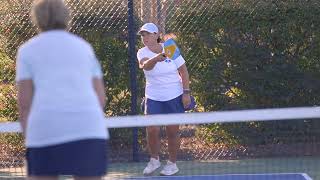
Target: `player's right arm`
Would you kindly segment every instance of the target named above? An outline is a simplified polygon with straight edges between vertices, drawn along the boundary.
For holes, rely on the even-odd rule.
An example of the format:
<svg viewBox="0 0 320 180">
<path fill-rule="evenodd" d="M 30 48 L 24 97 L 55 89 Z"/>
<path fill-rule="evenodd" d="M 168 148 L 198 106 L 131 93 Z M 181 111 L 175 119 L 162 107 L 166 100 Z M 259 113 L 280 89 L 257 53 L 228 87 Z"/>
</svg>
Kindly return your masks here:
<svg viewBox="0 0 320 180">
<path fill-rule="evenodd" d="M 105 88 L 104 83 L 102 78 L 100 78 L 94 77 L 93 80 L 93 86 L 97 96 L 100 103 L 101 108 L 104 109 L 104 108 L 106 104 L 106 99 Z"/>
<path fill-rule="evenodd" d="M 153 69 L 155 67 L 156 63 L 163 61 L 167 58 L 166 57 L 164 53 L 159 53 L 158 55 L 154 57 L 149 59 L 150 58 L 142 58 L 139 62 L 139 67 L 147 71 L 149 71 Z"/>
<path fill-rule="evenodd" d="M 19 119 L 22 129 L 23 134 L 25 135 L 26 131 L 27 121 L 30 111 L 33 97 L 34 91 L 33 85 L 33 81 L 31 80 L 22 80 L 17 82 L 18 95 L 17 102 L 18 100 Z"/>
</svg>

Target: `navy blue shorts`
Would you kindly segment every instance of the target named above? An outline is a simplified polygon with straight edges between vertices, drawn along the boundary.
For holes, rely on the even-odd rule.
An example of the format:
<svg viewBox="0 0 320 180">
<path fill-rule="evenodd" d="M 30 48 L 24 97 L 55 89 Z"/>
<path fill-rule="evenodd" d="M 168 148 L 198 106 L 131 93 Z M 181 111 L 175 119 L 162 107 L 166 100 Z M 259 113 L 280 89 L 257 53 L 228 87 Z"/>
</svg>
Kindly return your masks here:
<svg viewBox="0 0 320 180">
<path fill-rule="evenodd" d="M 184 113 L 185 111 L 182 101 L 182 95 L 178 96 L 178 97 L 168 101 L 157 101 L 150 99 L 147 98 L 145 102 L 145 114 L 161 114 L 180 113 Z"/>
<path fill-rule="evenodd" d="M 102 176 L 106 174 L 107 170 L 107 141 L 104 139 L 89 139 L 85 140 L 81 140 L 56 145 L 37 148 L 27 148 L 26 158 L 27 162 L 28 175 L 33 176 L 55 176 L 62 175 L 87 176 Z"/>
</svg>

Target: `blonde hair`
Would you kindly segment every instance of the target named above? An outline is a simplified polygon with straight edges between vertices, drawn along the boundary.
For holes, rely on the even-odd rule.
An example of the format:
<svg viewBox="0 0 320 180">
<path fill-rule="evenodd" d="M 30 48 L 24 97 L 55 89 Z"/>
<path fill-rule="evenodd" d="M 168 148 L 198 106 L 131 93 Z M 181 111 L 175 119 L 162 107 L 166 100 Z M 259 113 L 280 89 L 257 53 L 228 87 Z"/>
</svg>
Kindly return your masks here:
<svg viewBox="0 0 320 180">
<path fill-rule="evenodd" d="M 65 29 L 68 27 L 68 23 L 70 19 L 69 11 L 65 4 L 63 0 L 35 0 L 32 7 L 31 12 L 31 18 L 34 24 L 38 27 L 41 32 L 44 31 L 52 30 L 57 29 Z"/>
</svg>

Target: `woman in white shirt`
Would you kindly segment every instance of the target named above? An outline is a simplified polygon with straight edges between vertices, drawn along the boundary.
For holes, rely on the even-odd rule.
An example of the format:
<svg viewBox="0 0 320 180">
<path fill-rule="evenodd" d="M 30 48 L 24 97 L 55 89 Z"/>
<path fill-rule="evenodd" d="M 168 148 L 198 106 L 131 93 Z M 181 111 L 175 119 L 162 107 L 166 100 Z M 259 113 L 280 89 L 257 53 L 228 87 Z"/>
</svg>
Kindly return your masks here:
<svg viewBox="0 0 320 180">
<path fill-rule="evenodd" d="M 146 79 L 145 95 L 146 99 L 145 104 L 145 114 L 158 114 L 179 113 L 183 113 L 190 104 L 191 103 L 189 83 L 189 76 L 185 61 L 182 56 L 180 56 L 173 60 L 166 57 L 164 51 L 163 43 L 160 43 L 158 27 L 152 23 L 146 23 L 140 29 L 139 34 L 141 35 L 142 41 L 145 46 L 138 51 L 137 56 L 139 63 L 139 67 L 143 69 Z M 166 126 L 166 132 L 168 139 L 169 160 L 160 173 L 163 175 L 171 175 L 176 174 L 179 170 L 176 164 L 177 152 L 180 146 L 179 129 L 178 125 Z M 147 166 L 143 172 L 146 175 L 150 175 L 161 166 L 159 158 L 160 142 L 159 133 L 161 128 L 152 126 L 154 127 L 147 127 L 147 138 L 149 150 L 151 158 Z"/>
<path fill-rule="evenodd" d="M 84 40 L 66 31 L 69 18 L 69 11 L 62 0 L 36 0 L 33 5 L 31 15 L 33 21 L 40 31 L 40 33 L 25 43 L 18 49 L 16 78 L 18 90 L 18 100 L 20 121 L 25 138 L 25 142 L 27 149 L 27 155 L 28 179 L 58 179 L 59 175 L 73 175 L 75 179 L 101 179 L 106 172 L 107 165 L 106 140 L 108 138 L 103 109 L 105 105 L 105 97 L 103 79 L 100 65 L 90 44 Z"/>
</svg>

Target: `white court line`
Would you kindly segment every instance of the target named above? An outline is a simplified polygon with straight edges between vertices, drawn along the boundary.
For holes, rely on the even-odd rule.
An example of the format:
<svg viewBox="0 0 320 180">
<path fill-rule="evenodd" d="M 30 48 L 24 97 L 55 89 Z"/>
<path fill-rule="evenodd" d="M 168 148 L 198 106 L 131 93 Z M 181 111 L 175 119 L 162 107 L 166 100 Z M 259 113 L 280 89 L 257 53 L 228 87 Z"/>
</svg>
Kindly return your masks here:
<svg viewBox="0 0 320 180">
<path fill-rule="evenodd" d="M 164 179 L 177 178 L 181 178 L 185 177 L 192 178 L 192 177 L 196 179 L 196 177 L 216 177 L 231 176 L 235 176 L 233 177 L 240 176 L 274 176 L 281 175 L 279 176 L 292 175 L 299 175 L 307 180 L 313 180 L 312 178 L 305 173 L 263 173 L 261 174 L 228 174 L 210 175 L 195 175 L 187 176 L 189 175 L 183 176 L 158 176 L 140 177 L 136 177 L 124 178 L 124 180 L 137 179 L 148 179 L 159 178 Z"/>
<path fill-rule="evenodd" d="M 302 176 L 307 180 L 313 180 L 308 174 L 304 173 L 302 173 Z"/>
</svg>

